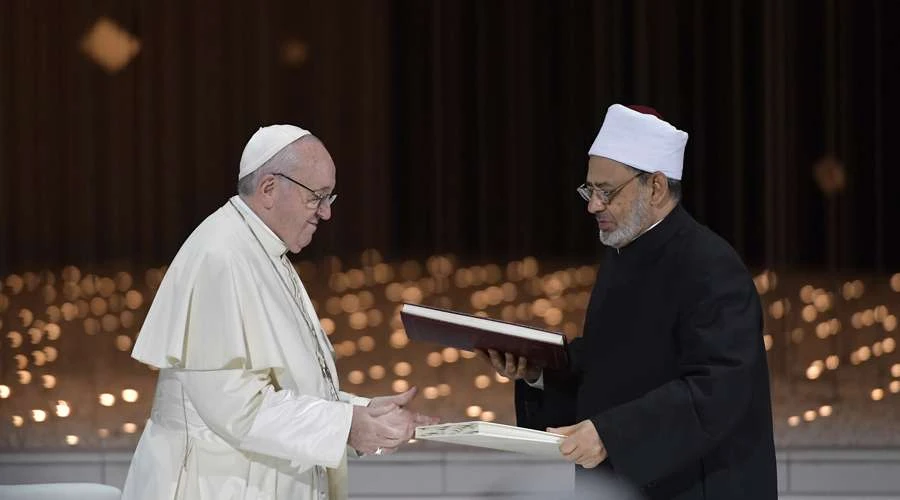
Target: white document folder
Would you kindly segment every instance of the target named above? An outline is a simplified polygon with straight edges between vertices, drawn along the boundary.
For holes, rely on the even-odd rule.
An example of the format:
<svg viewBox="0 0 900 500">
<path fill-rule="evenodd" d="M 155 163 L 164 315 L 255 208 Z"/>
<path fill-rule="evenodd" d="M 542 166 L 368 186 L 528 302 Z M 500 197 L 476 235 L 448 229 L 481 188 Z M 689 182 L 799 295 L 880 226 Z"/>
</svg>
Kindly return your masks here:
<svg viewBox="0 0 900 500">
<path fill-rule="evenodd" d="M 440 424 L 416 427 L 415 439 L 463 445 L 551 458 L 563 459 L 559 450 L 559 444 L 565 436 L 536 430 L 495 423 L 478 421 Z"/>
</svg>

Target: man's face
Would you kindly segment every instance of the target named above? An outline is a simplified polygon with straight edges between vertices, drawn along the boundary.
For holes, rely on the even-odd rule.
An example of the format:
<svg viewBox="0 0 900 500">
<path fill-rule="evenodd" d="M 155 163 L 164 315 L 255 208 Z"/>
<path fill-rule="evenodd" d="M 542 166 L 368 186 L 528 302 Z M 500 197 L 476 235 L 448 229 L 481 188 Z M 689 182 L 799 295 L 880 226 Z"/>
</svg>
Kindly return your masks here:
<svg viewBox="0 0 900 500">
<path fill-rule="evenodd" d="M 311 242 L 320 221 L 331 219 L 331 207 L 326 198 L 333 192 L 336 184 L 334 163 L 324 146 L 318 140 L 304 140 L 289 147 L 297 148 L 295 157 L 301 159 L 287 170 L 280 172 L 291 179 L 276 175 L 275 200 L 273 211 L 272 229 L 281 238 L 292 253 L 298 253 Z M 290 180 L 303 184 L 307 189 Z"/>
<path fill-rule="evenodd" d="M 586 183 L 594 192 L 587 206 L 588 212 L 594 215 L 597 222 L 600 240 L 605 245 L 620 248 L 628 244 L 641 234 L 651 218 L 650 199 L 650 189 L 636 177 L 636 173 L 621 163 L 606 158 L 593 156 L 589 160 Z M 607 204 L 600 193 L 606 193 L 612 195 Z"/>
</svg>

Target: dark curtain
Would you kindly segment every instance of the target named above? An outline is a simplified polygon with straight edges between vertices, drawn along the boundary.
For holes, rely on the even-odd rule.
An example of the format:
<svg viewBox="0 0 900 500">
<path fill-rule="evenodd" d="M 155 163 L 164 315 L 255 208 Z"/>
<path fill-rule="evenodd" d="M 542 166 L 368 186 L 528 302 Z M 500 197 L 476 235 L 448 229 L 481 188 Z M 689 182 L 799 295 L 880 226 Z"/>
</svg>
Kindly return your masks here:
<svg viewBox="0 0 900 500">
<path fill-rule="evenodd" d="M 301 259 L 333 255 L 356 259 L 364 248 L 378 248 L 388 259 L 451 252 L 473 261 L 526 256 L 593 263 L 597 249 L 595 229 L 574 189 L 584 178 L 587 150 L 610 103 L 649 104 L 690 135 L 684 174 L 684 204 L 696 217 L 727 238 L 752 265 L 788 269 L 892 270 L 900 266 L 900 246 L 892 237 L 900 206 L 894 191 L 900 180 L 888 126 L 898 109 L 900 3 L 888 0 L 576 1 L 472 0 L 452 1 L 115 1 L 14 0 L 0 3 L 0 273 L 73 263 L 81 265 L 158 265 L 168 262 L 191 229 L 234 193 L 237 164 L 244 142 L 260 124 L 290 122 L 309 128 L 325 142 L 338 164 L 338 199 L 333 217 Z M 121 70 L 109 73 L 82 54 L 80 41 L 102 15 L 140 40 L 140 53 Z M 826 197 L 814 179 L 814 166 L 825 160 L 845 174 L 844 188 Z M 284 55 L 299 44 L 303 57 Z"/>
<path fill-rule="evenodd" d="M 82 2 L 41 0 L 0 2 L 0 206 L 3 214 L 1 270 L 48 265 L 126 263 L 141 265 L 167 263 L 191 230 L 235 192 L 237 166 L 244 143 L 258 126 L 274 123 L 295 123 L 310 129 L 327 143 L 339 169 L 341 222 L 320 238 L 320 246 L 339 253 L 342 248 L 383 247 L 389 244 L 390 211 L 389 140 L 389 56 L 386 41 L 390 30 L 389 5 L 378 2 L 288 2 L 200 1 Z M 81 39 L 101 15 L 113 20 L 141 41 L 140 53 L 128 66 L 110 75 L 79 50 Z M 304 43 L 308 52 L 304 64 L 286 64 L 282 56 L 285 43 Z"/>
</svg>

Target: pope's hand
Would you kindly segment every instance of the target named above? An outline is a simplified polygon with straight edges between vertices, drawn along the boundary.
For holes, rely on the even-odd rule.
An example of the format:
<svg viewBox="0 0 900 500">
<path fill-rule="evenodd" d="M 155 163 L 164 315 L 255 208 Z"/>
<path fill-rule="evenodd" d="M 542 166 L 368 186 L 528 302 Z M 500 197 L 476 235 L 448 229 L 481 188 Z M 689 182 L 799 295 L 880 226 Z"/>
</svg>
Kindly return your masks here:
<svg viewBox="0 0 900 500">
<path fill-rule="evenodd" d="M 528 382 L 535 382 L 540 376 L 542 372 L 540 368 L 529 363 L 527 358 L 520 356 L 516 358 L 515 354 L 500 352 L 493 349 L 484 350 L 476 349 L 475 351 L 478 356 L 490 363 L 495 370 L 501 375 L 512 380 L 524 379 Z"/>
<path fill-rule="evenodd" d="M 413 413 L 391 404 L 376 409 L 360 406 L 354 406 L 351 426 L 348 438 L 347 444 L 362 454 L 374 454 L 378 450 L 385 454 L 393 453 L 401 444 L 409 439 L 415 427 Z"/>
<path fill-rule="evenodd" d="M 385 396 L 374 398 L 367 407 L 354 406 L 350 432 L 348 438 L 348 444 L 357 451 L 364 454 L 373 454 L 380 450 L 379 454 L 389 454 L 395 452 L 398 447 L 409 440 L 413 435 L 416 427 L 420 425 L 427 425 L 437 423 L 437 419 L 408 410 L 404 406 L 412 400 L 416 392 L 414 388 L 404 393 L 393 396 Z"/>
<path fill-rule="evenodd" d="M 385 408 L 392 405 L 405 409 L 417 394 L 417 388 L 413 387 L 403 393 L 389 396 L 381 396 L 373 398 L 367 406 L 372 409 L 378 409 Z M 438 423 L 439 419 L 435 417 L 427 416 L 413 411 L 416 426 L 433 424 Z"/>
<path fill-rule="evenodd" d="M 589 469 L 596 467 L 608 457 L 607 452 L 592 421 L 585 420 L 575 425 L 557 428 L 546 428 L 547 432 L 563 435 L 567 437 L 561 442 L 559 448 L 561 453 L 565 459 Z"/>
</svg>

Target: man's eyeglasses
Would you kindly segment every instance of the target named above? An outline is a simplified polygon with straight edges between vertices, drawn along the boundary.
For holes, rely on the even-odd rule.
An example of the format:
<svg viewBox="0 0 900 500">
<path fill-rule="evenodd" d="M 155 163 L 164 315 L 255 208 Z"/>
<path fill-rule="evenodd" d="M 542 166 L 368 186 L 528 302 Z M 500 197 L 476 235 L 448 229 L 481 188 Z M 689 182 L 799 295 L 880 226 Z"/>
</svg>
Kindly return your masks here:
<svg viewBox="0 0 900 500">
<path fill-rule="evenodd" d="M 635 175 L 612 190 L 599 189 L 586 184 L 583 184 L 576 189 L 578 193 L 586 202 L 590 202 L 592 198 L 596 195 L 599 201 L 606 205 L 610 204 L 615 197 L 630 183 L 635 179 L 646 174 L 642 172 Z"/>
<path fill-rule="evenodd" d="M 281 173 L 275 173 L 274 175 L 282 177 L 312 193 L 313 197 L 307 203 L 307 208 L 320 208 L 324 202 L 329 207 L 333 205 L 337 197 L 336 193 L 321 195 L 314 190 L 286 175 Z"/>
</svg>

